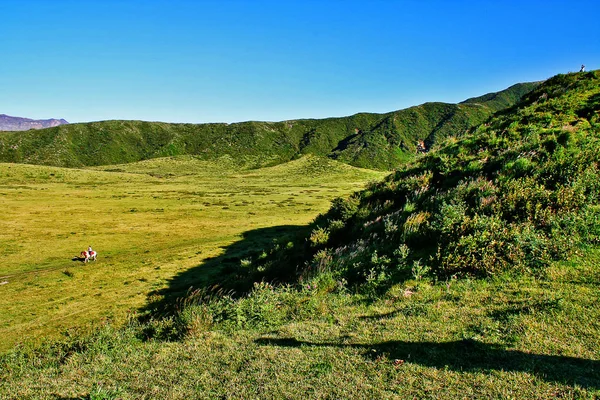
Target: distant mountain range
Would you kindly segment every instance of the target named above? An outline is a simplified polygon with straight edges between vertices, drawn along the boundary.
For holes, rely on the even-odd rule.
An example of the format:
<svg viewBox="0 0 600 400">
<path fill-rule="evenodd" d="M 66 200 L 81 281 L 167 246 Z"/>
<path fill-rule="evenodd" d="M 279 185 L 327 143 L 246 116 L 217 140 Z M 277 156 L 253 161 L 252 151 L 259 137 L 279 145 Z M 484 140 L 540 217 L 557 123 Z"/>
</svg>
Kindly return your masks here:
<svg viewBox="0 0 600 400">
<path fill-rule="evenodd" d="M 61 125 L 68 124 L 67 120 L 61 119 L 57 119 L 35 120 L 27 118 L 18 117 L 10 116 L 4 114 L 0 114 L 0 131 L 25 131 L 31 129 L 40 129 L 53 127 Z"/>
<path fill-rule="evenodd" d="M 460 136 L 471 128 L 485 122 L 493 113 L 512 107 L 525 95 L 538 86 L 539 82 L 517 84 L 497 93 L 491 93 L 456 104 L 442 103 L 429 103 L 383 114 L 361 113 L 346 117 L 319 119 L 303 119 L 278 122 L 264 122 L 254 121 L 230 124 L 223 123 L 183 124 L 137 121 L 106 121 L 69 124 L 36 131 L 0 133 L 0 162 L 9 162 L 74 167 L 129 163 L 157 157 L 192 155 L 209 161 L 226 156 L 256 167 L 279 164 L 309 154 L 328 157 L 354 166 L 374 169 L 391 170 L 415 157 L 418 152 L 428 150 L 448 136 Z"/>
</svg>

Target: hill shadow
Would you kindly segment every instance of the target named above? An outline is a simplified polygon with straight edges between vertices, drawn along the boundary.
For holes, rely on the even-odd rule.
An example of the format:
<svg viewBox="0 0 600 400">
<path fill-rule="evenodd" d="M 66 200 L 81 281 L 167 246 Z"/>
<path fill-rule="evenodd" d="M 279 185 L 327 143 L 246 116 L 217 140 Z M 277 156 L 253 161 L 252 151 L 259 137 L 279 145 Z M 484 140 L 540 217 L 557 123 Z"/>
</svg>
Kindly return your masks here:
<svg viewBox="0 0 600 400">
<path fill-rule="evenodd" d="M 254 261 L 264 258 L 267 252 L 277 243 L 284 245 L 289 242 L 305 236 L 311 229 L 310 225 L 303 226 L 283 225 L 252 230 L 242 233 L 242 239 L 223 248 L 223 253 L 219 256 L 206 259 L 203 263 L 180 273 L 171 278 L 166 288 L 149 292 L 147 305 L 141 309 L 142 315 L 158 317 L 174 314 L 185 297 L 194 289 L 207 294 L 224 294 L 241 295 L 247 292 L 252 288 L 253 282 L 264 280 L 273 283 L 287 279 L 291 279 L 295 274 L 295 264 L 290 260 L 288 271 L 279 270 L 275 271 L 258 271 L 250 267 L 242 266 L 243 260 Z"/>
<path fill-rule="evenodd" d="M 397 365 L 407 362 L 440 369 L 447 368 L 454 371 L 480 372 L 503 371 L 531 373 L 546 381 L 561 383 L 596 389 L 600 389 L 600 361 L 566 356 L 533 354 L 515 350 L 507 350 L 498 345 L 488 344 L 472 340 L 462 340 L 447 342 L 427 342 L 389 341 L 378 343 L 355 344 L 321 343 L 302 341 L 291 338 L 260 338 L 255 341 L 258 345 L 285 347 L 296 347 L 309 346 L 320 347 L 355 348 L 362 352 L 366 358 L 372 359 L 385 356 Z"/>
</svg>

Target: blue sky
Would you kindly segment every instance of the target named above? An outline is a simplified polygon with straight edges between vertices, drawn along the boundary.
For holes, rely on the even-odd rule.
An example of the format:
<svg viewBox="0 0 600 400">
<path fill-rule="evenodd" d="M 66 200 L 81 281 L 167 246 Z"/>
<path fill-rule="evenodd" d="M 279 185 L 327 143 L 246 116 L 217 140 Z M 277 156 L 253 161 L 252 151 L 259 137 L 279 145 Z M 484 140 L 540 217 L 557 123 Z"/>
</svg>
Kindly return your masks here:
<svg viewBox="0 0 600 400">
<path fill-rule="evenodd" d="M 492 91 L 500 90 L 518 82 L 542 80 L 556 74 L 578 70 L 582 62 L 589 69 L 600 69 L 600 1 L 532 1 L 322 0 L 318 1 L 224 0 L 218 1 L 0 0 L 0 113 L 33 118 L 64 118 L 71 122 L 124 119 L 176 122 L 232 122 L 250 120 L 277 121 L 291 119 L 350 115 L 359 112 L 386 112 L 430 101 L 456 102 Z"/>
</svg>

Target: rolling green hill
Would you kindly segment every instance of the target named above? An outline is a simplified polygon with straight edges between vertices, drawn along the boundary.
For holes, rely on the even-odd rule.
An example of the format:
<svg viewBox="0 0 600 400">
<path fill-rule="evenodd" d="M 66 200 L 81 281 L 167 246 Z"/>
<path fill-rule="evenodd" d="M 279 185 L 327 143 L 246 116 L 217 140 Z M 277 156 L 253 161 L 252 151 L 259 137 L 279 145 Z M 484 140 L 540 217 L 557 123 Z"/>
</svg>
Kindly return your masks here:
<svg viewBox="0 0 600 400">
<path fill-rule="evenodd" d="M 172 277 L 167 286 L 149 293 L 147 306 L 132 313 L 124 326 L 104 320 L 88 331 L 68 331 L 62 340 L 51 340 L 42 345 L 25 343 L 0 356 L 0 396 L 12 399 L 262 398 L 445 399 L 468 398 L 569 398 L 596 399 L 600 394 L 600 310 L 596 304 L 600 294 L 600 71 L 555 76 L 523 97 L 520 102 L 465 133 L 459 130 L 437 143 L 432 150 L 362 191 L 333 201 L 332 207 L 309 226 L 275 226 L 245 229 L 238 241 L 224 246 L 222 254 L 195 255 L 205 261 Z M 201 222 L 206 218 L 202 207 L 219 207 L 219 213 L 239 213 L 241 223 L 255 217 L 256 208 L 271 212 L 272 196 L 259 191 L 266 183 L 275 192 L 280 215 L 287 216 L 295 205 L 323 198 L 329 190 L 317 172 L 325 173 L 335 186 L 342 176 L 369 173 L 310 156 L 284 165 L 238 173 L 234 165 L 188 157 L 108 167 L 100 175 L 120 186 L 119 193 L 107 186 L 106 213 L 112 217 L 117 207 L 130 219 L 143 209 L 140 198 L 170 234 L 180 233 L 183 240 L 199 229 L 182 222 Z M 6 164 L 4 174 L 14 180 L 15 201 L 23 203 L 21 176 L 31 180 L 34 175 L 43 183 L 34 199 L 47 192 L 48 180 L 65 179 L 70 170 Z M 59 286 L 61 279 L 80 286 L 85 271 L 76 270 L 34 281 L 22 295 L 43 283 Z M 213 179 L 214 191 L 192 191 L 186 186 L 199 184 L 181 166 L 189 161 L 192 169 Z M 166 268 L 136 257 L 127 257 L 132 269 L 145 267 L 150 276 Z M 162 214 L 183 201 L 189 202 L 175 225 Z M 302 203 L 291 192 L 299 176 L 312 182 L 313 188 L 301 189 Z M 112 277 L 115 273 L 99 262 L 87 272 Z M 231 184 L 202 165 L 218 170 L 226 164 Z M 133 179 L 150 180 L 145 190 L 132 189 Z M 125 281 L 124 286 L 152 284 L 145 278 Z M 251 203 L 245 202 L 248 191 L 256 194 Z M 132 175 L 127 182 L 112 173 Z M 85 199 L 86 208 L 99 204 Z M 72 181 L 64 191 L 79 187 Z M 487 101 L 504 101 L 491 95 Z M 23 213 L 31 210 L 22 203 Z"/>
<path fill-rule="evenodd" d="M 267 263 L 258 263 L 257 270 L 270 270 L 265 279 L 281 278 L 285 270 L 291 276 L 302 270 L 300 277 L 327 270 L 337 278 L 384 287 L 411 277 L 430 275 L 440 279 L 461 276 L 493 276 L 504 273 L 541 273 L 554 260 L 567 258 L 583 243 L 600 244 L 600 71 L 559 76 L 550 79 L 525 96 L 521 102 L 461 136 L 447 138 L 437 150 L 431 151 L 387 177 L 385 181 L 345 199 L 337 199 L 329 212 L 316 219 L 311 236 L 298 240 L 298 245 L 275 253 Z M 485 100 L 500 101 L 497 96 L 486 96 Z"/>
<path fill-rule="evenodd" d="M 13 132 L 0 132 L 0 162 L 8 162 L 73 167 L 119 164 L 166 156 L 195 155 L 207 160 L 229 155 L 247 164 L 258 166 L 273 165 L 294 159 L 304 154 L 327 156 L 354 166 L 381 169 L 392 169 L 414 156 L 418 140 L 423 140 L 430 146 L 451 133 L 464 131 L 486 120 L 492 113 L 508 107 L 537 85 L 537 83 L 525 83 L 515 85 L 503 91 L 468 100 L 460 104 L 429 103 L 385 114 L 362 113 L 347 117 L 316 120 L 307 119 L 278 122 L 247 122 L 231 124 L 176 124 L 135 121 L 108 121 L 66 125 L 39 131 Z"/>
</svg>

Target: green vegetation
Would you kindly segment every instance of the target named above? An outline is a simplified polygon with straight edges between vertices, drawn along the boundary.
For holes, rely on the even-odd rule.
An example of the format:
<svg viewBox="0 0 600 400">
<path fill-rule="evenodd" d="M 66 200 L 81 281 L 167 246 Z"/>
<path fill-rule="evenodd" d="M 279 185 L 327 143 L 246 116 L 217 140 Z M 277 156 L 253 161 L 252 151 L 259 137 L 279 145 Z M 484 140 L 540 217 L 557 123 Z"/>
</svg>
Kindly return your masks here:
<svg viewBox="0 0 600 400">
<path fill-rule="evenodd" d="M 14 164 L 0 164 L 0 202 L 3 211 L 0 217 L 0 282 L 8 282 L 0 287 L 0 351 L 26 339 L 59 335 L 68 328 L 96 323 L 106 316 L 122 322 L 130 312 L 162 299 L 160 292 L 181 272 L 196 270 L 178 281 L 184 294 L 190 286 L 209 279 L 218 271 L 216 262 L 206 265 L 209 259 L 219 256 L 223 248 L 230 248 L 226 259 L 243 259 L 246 253 L 232 254 L 232 244 L 243 239 L 251 241 L 254 249 L 269 249 L 275 237 L 305 229 L 305 225 L 318 213 L 326 210 L 332 198 L 357 190 L 370 180 L 381 179 L 382 173 L 358 169 L 327 159 L 307 156 L 292 162 L 270 168 L 239 171 L 228 158 L 209 163 L 192 157 L 165 158 L 124 165 L 107 166 L 103 170 L 82 170 Z M 99 252 L 98 261 L 83 265 L 76 257 L 90 244 Z"/>
<path fill-rule="evenodd" d="M 268 122 L 248 122 L 232 124 L 174 124 L 134 121 L 108 121 L 66 125 L 38 131 L 0 133 L 0 161 L 70 167 L 94 166 L 127 163 L 167 156 L 194 155 L 208 161 L 228 155 L 247 165 L 258 167 L 283 163 L 306 154 L 325 156 L 359 167 L 389 170 L 414 157 L 418 140 L 423 140 L 430 145 L 453 132 L 461 132 L 484 121 L 494 112 L 512 105 L 523 95 L 535 87 L 537 83 L 525 83 L 516 85 L 503 91 L 459 104 L 429 103 L 403 110 L 384 114 L 361 113 L 348 117 L 317 120 L 296 120 L 272 123 Z"/>
<path fill-rule="evenodd" d="M 276 288 L 260 283 L 251 295 L 237 301 L 190 304 L 176 319 L 163 319 L 141 324 L 135 318 L 123 329 L 104 323 L 91 336 L 73 333 L 68 337 L 34 349 L 20 347 L 0 357 L 0 393 L 7 399 L 52 399 L 59 398 L 114 399 L 260 398 L 265 399 L 296 398 L 398 398 L 572 398 L 593 399 L 600 395 L 600 354 L 597 343 L 600 326 L 600 311 L 596 303 L 600 295 L 598 268 L 600 254 L 597 250 L 566 264 L 558 264 L 550 268 L 545 278 L 469 280 L 453 280 L 444 285 L 412 281 L 392 287 L 388 293 L 373 301 L 363 296 L 348 294 L 343 287 L 332 292 L 325 282 L 300 289 Z M 183 327 L 185 333 L 177 339 L 173 333 Z M 171 336 L 170 340 L 159 340 L 161 336 Z M 217 319 L 225 311 L 228 318 Z"/>
<path fill-rule="evenodd" d="M 598 398 L 600 394 L 600 310 L 596 304 L 600 294 L 600 71 L 555 76 L 524 96 L 522 101 L 467 132 L 443 133 L 433 141 L 432 151 L 350 196 L 351 187 L 377 175 L 323 158 L 307 157 L 283 165 L 275 158 L 242 152 L 238 160 L 205 161 L 203 157 L 164 159 L 78 171 L 46 167 L 5 165 L 19 172 L 5 172 L 13 195 L 3 195 L 17 208 L 27 187 L 44 186 L 60 172 L 76 174 L 60 184 L 74 189 L 89 175 L 107 184 L 97 186 L 91 206 L 106 210 L 97 222 L 106 222 L 119 206 L 106 196 L 123 196 L 128 201 L 118 215 L 128 219 L 139 212 L 142 219 L 123 220 L 123 227 L 146 224 L 157 232 L 151 252 L 145 253 L 144 234 L 114 246 L 124 252 L 107 261 L 116 273 L 108 279 L 111 292 L 124 278 L 118 274 L 129 269 L 153 283 L 152 268 L 168 268 L 145 302 L 125 319 L 105 320 L 93 329 L 70 330 L 62 339 L 20 344 L 0 357 L 0 394 L 7 398 L 164 399 L 203 398 Z M 193 201 L 208 195 L 219 196 L 222 215 L 202 214 Z M 92 266 L 59 270 L 61 280 L 78 281 L 83 291 Z M 502 105 L 515 100 L 505 93 L 466 101 L 474 107 L 481 101 Z M 18 243 L 5 243 L 16 254 L 13 269 L 28 270 Z M 296 222 L 280 222 L 303 208 L 294 193 L 316 206 L 298 213 Z M 233 208 L 254 192 L 253 204 L 233 218 Z M 152 217 L 153 201 L 161 202 L 167 220 Z M 239 171 L 239 161 L 251 168 L 269 161 L 276 166 Z M 212 220 L 201 227 L 213 232 L 196 236 L 204 215 Z M 309 213 L 332 206 L 308 225 Z M 67 190 L 59 184 L 49 191 L 55 199 Z M 43 285 L 53 285 L 60 277 L 47 275 Z M 154 249 L 166 233 L 176 236 Z M 328 191 L 343 192 L 329 204 Z M 24 228 L 13 220 L 6 226 L 16 231 Z M 350 185 L 339 187 L 348 176 L 355 177 Z M 119 235 L 107 228 L 106 239 Z M 146 271 L 146 257 L 155 257 Z M 39 189 L 38 200 L 48 194 Z M 193 256 L 195 247 L 205 252 Z"/>
<path fill-rule="evenodd" d="M 435 150 L 391 174 L 385 180 L 347 198 L 334 201 L 331 210 L 314 221 L 312 234 L 296 246 L 274 252 L 266 262 L 258 262 L 255 268 L 268 271 L 263 275 L 270 279 L 276 276 L 293 280 L 319 272 L 329 272 L 337 279 L 344 279 L 351 283 L 367 283 L 366 287 L 376 291 L 413 276 L 429 275 L 441 280 L 465 276 L 485 277 L 506 273 L 542 273 L 552 261 L 568 258 L 581 244 L 599 244 L 600 226 L 600 144 L 599 119 L 600 72 L 560 75 L 549 80 L 529 94 L 519 105 L 500 114 L 461 137 L 450 137 Z"/>
</svg>

